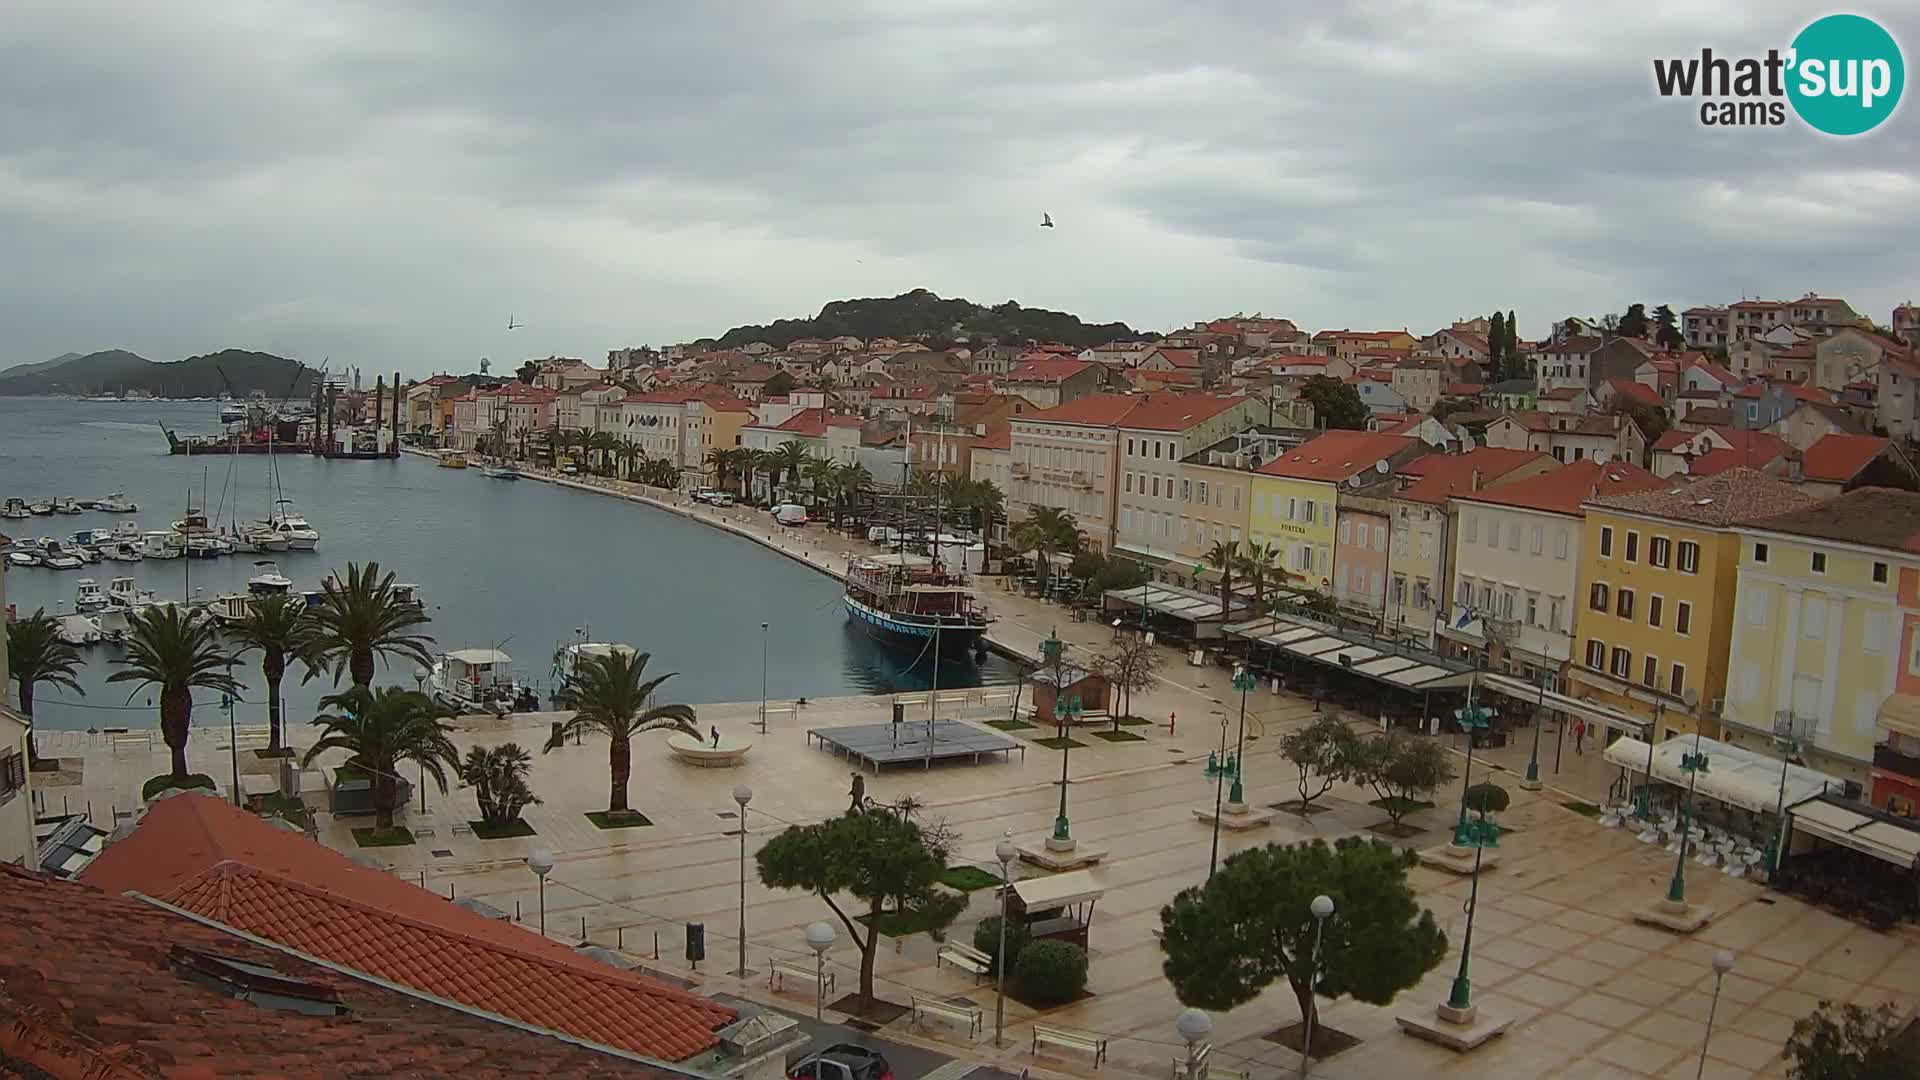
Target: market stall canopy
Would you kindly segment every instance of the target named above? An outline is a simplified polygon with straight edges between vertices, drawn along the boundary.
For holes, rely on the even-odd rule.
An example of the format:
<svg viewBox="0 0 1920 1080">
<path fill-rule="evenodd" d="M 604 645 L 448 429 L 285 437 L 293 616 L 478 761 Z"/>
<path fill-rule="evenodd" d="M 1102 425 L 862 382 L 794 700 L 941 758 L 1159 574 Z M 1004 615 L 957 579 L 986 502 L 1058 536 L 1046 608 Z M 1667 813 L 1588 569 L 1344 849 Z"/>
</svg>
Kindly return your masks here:
<svg viewBox="0 0 1920 1080">
<path fill-rule="evenodd" d="M 1221 619 L 1220 598 L 1214 594 L 1162 584 L 1151 583 L 1144 586 L 1107 590 L 1104 595 L 1107 601 L 1138 608 L 1143 605 L 1157 613 L 1193 622 Z M 1236 596 L 1229 596 L 1229 617 L 1243 617 L 1248 609 L 1247 601 Z"/>
<path fill-rule="evenodd" d="M 1090 871 L 1076 870 L 1047 877 L 1024 880 L 1015 883 L 1014 892 L 1026 910 L 1038 911 L 1067 906 L 1098 899 L 1104 895 L 1104 887 Z"/>
<path fill-rule="evenodd" d="M 1467 668 L 1434 655 L 1389 644 L 1385 639 L 1320 623 L 1275 616 L 1223 626 L 1224 633 L 1353 672 L 1405 689 L 1428 690 L 1464 688 L 1472 676 Z"/>
<path fill-rule="evenodd" d="M 1757 813 L 1773 813 L 1780 803 L 1782 760 L 1710 738 L 1699 738 L 1699 751 L 1708 757 L 1708 769 L 1698 774 L 1696 791 L 1700 796 Z M 1683 788 L 1693 780 L 1681 766 L 1682 757 L 1695 751 L 1693 736 L 1677 736 L 1654 746 L 1652 773 L 1654 779 Z M 1845 788 L 1843 780 L 1802 766 L 1786 765 L 1785 802 L 1789 807 L 1818 795 L 1830 787 L 1837 791 Z M 1634 774 L 1647 772 L 1648 743 L 1625 736 L 1608 745 L 1604 759 Z"/>
<path fill-rule="evenodd" d="M 1788 805 L 1794 829 L 1855 850 L 1909 870 L 1920 865 L 1920 823 L 1899 820 L 1874 811 L 1865 812 L 1827 795 L 1817 795 L 1810 799 Z"/>
</svg>

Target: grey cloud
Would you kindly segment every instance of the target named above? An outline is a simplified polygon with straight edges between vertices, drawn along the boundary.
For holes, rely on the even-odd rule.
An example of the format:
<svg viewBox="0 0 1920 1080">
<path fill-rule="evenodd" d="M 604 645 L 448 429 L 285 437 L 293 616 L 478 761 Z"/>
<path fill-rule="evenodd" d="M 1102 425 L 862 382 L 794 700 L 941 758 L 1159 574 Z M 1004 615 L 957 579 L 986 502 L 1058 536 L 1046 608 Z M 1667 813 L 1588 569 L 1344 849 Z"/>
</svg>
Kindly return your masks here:
<svg viewBox="0 0 1920 1080">
<path fill-rule="evenodd" d="M 14 3 L 0 48 L 0 235 L 13 265 L 0 270 L 0 314 L 14 331 L 0 362 L 38 359 L 69 349 L 121 344 L 161 357 L 230 344 L 419 372 L 530 353 L 587 354 L 811 311 L 829 299 L 922 287 L 1164 327 L 1232 309 L 1283 313 L 1308 325 L 1427 325 L 1496 305 L 1521 309 L 1528 333 L 1565 311 L 1601 312 L 1635 299 L 1684 303 L 1813 289 L 1845 295 L 1877 317 L 1914 288 L 1900 257 L 1920 237 L 1914 104 L 1868 140 L 1826 141 L 1798 127 L 1713 133 L 1651 91 L 1650 57 L 1780 45 L 1809 14 L 1792 4 L 1360 3 L 1356 4 L 880 2 L 743 5 L 291 2 L 230 7 L 51 1 Z M 511 339 L 497 328 L 510 308 L 531 324 Z M 1056 235 L 1032 228 L 1043 207 L 1063 224 Z M 1895 35 L 1920 42 L 1920 20 L 1907 15 Z"/>
</svg>

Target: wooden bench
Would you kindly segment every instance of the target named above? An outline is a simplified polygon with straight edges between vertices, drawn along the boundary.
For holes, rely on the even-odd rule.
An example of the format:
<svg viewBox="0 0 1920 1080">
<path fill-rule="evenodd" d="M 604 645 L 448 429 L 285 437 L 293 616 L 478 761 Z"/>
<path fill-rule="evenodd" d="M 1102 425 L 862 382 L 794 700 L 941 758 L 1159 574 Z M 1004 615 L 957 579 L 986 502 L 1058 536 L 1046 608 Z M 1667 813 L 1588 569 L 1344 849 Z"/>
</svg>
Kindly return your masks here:
<svg viewBox="0 0 1920 1080">
<path fill-rule="evenodd" d="M 970 972 L 976 977 L 976 982 L 991 971 L 993 966 L 993 959 L 990 955 L 963 943 L 950 941 L 940 947 L 936 954 L 936 970 L 942 961 Z"/>
<path fill-rule="evenodd" d="M 910 996 L 913 1020 L 917 1023 L 930 1016 L 967 1026 L 970 1039 L 977 1037 L 983 1029 L 983 1009 L 971 1003 Z"/>
<path fill-rule="evenodd" d="M 122 749 L 136 749 L 144 752 L 152 750 L 152 735 L 148 730 L 136 733 L 115 734 L 111 736 L 111 748 L 113 756 L 118 756 Z"/>
<path fill-rule="evenodd" d="M 1104 1063 L 1108 1050 L 1108 1038 L 1100 1035 L 1038 1024 L 1032 1026 L 1032 1055 L 1038 1056 L 1040 1045 L 1050 1045 L 1092 1054 L 1094 1067 L 1099 1067 Z"/>
<path fill-rule="evenodd" d="M 451 827 L 451 834 L 457 836 L 469 836 L 473 835 L 473 830 L 471 824 L 464 822 L 455 822 Z"/>
<path fill-rule="evenodd" d="M 769 989 L 777 991 L 781 989 L 785 977 L 794 977 L 805 981 L 821 983 L 819 990 L 830 995 L 835 991 L 835 980 L 833 972 L 829 970 L 824 972 L 824 976 L 814 968 L 798 963 L 774 960 L 770 964 Z"/>
</svg>

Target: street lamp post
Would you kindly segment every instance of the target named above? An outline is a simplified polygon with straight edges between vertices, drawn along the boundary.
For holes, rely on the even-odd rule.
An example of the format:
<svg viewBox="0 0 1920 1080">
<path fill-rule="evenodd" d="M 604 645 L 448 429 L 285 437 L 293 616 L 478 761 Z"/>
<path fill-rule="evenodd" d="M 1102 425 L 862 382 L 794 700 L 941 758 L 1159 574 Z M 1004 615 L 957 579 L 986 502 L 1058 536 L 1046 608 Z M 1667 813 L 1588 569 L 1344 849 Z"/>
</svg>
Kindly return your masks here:
<svg viewBox="0 0 1920 1080">
<path fill-rule="evenodd" d="M 1781 713 L 1776 713 L 1774 744 L 1781 750 L 1782 761 L 1776 808 L 1777 831 L 1772 843 L 1772 856 L 1769 862 L 1769 874 L 1776 877 L 1784 859 L 1787 840 L 1786 821 L 1784 812 L 1786 785 L 1791 758 L 1798 753 L 1799 744 L 1794 732 L 1794 714 L 1790 711 L 1784 713 L 1784 723 Z M 1784 735 L 1779 734 L 1784 727 Z"/>
<path fill-rule="evenodd" d="M 995 855 L 1002 872 L 999 936 L 998 948 L 995 955 L 996 992 L 995 1025 L 995 1047 L 1003 1046 L 1006 960 L 1006 938 L 1010 902 L 1008 898 L 1012 890 L 1012 868 L 1019 854 L 1009 828 L 995 848 Z"/>
<path fill-rule="evenodd" d="M 424 763 L 420 765 L 420 809 L 423 816 L 427 811 L 427 799 Z M 424 683 L 429 673 L 424 667 L 416 666 L 414 673 L 417 691 L 424 694 Z"/>
<path fill-rule="evenodd" d="M 805 928 L 805 942 L 816 953 L 816 1021 L 822 1021 L 824 989 L 824 958 L 827 951 L 835 944 L 836 933 L 832 925 L 825 922 L 814 922 Z"/>
<path fill-rule="evenodd" d="M 1486 847 L 1499 845 L 1500 827 L 1484 816 L 1462 824 L 1456 832 L 1455 843 L 1464 846 L 1471 846 L 1476 850 L 1469 897 L 1466 907 L 1467 919 L 1463 937 L 1460 963 L 1441 1017 L 1460 1023 L 1470 1022 L 1473 1009 L 1470 990 L 1469 965 L 1475 912 L 1477 905 L 1477 891 L 1482 855 Z"/>
<path fill-rule="evenodd" d="M 1712 964 L 1715 974 L 1715 983 L 1698 1064 L 1696 1070 L 1696 1080 L 1701 1080 L 1704 1074 L 1704 1067 L 1710 1043 L 1719 998 L 1725 974 L 1733 968 L 1735 959 L 1732 951 L 1720 950 L 1713 955 Z"/>
<path fill-rule="evenodd" d="M 1544 701 L 1548 686 L 1553 678 L 1552 668 L 1548 668 L 1541 673 L 1541 684 L 1534 724 L 1531 755 L 1521 787 L 1527 790 L 1538 790 L 1543 786 L 1540 779 L 1539 762 L 1540 736 L 1546 713 Z"/>
<path fill-rule="evenodd" d="M 745 978 L 751 973 L 747 965 L 746 952 L 746 898 L 745 894 L 748 806 L 753 796 L 753 790 L 744 783 L 736 786 L 733 792 L 733 798 L 739 808 L 738 827 L 740 840 L 739 847 L 739 910 L 738 935 L 738 968 L 734 973 L 736 977 Z"/>
<path fill-rule="evenodd" d="M 1245 722 L 1248 692 L 1257 685 L 1257 677 L 1243 665 L 1237 666 L 1231 684 L 1240 694 L 1238 730 L 1236 740 L 1235 767 L 1228 803 L 1233 807 L 1243 809 L 1246 802 L 1242 783 L 1244 763 Z"/>
<path fill-rule="evenodd" d="M 1701 736 L 1697 724 L 1693 752 L 1682 756 L 1680 768 L 1688 774 L 1689 779 L 1686 806 L 1678 821 L 1679 833 L 1677 844 L 1676 868 L 1668 890 L 1667 900 L 1674 904 L 1685 905 L 1684 868 L 1690 845 L 1691 817 L 1693 812 L 1698 774 L 1709 771 L 1708 756 L 1699 750 Z"/>
<path fill-rule="evenodd" d="M 1647 728 L 1646 735 L 1648 744 L 1647 763 L 1645 778 L 1638 802 L 1636 814 L 1643 821 L 1650 820 L 1652 816 L 1652 770 L 1654 762 L 1654 748 L 1660 723 L 1664 710 L 1664 703 L 1656 701 L 1655 706 L 1654 722 Z"/>
<path fill-rule="evenodd" d="M 1463 789 L 1458 819 L 1456 827 L 1454 845 L 1462 848 L 1472 846 L 1468 839 L 1468 793 L 1471 787 L 1471 773 L 1475 735 L 1489 726 L 1488 711 L 1473 701 L 1474 682 L 1469 682 L 1467 705 L 1455 713 L 1456 719 L 1468 736 L 1468 748 L 1465 768 L 1463 775 Z"/>
<path fill-rule="evenodd" d="M 1335 910 L 1334 900 L 1324 894 L 1315 896 L 1310 904 L 1310 911 L 1315 920 L 1315 936 L 1308 976 L 1309 993 L 1312 993 L 1317 983 L 1321 947 L 1325 923 Z M 1310 1069 L 1311 1046 L 1316 1008 L 1310 1007 L 1303 1021 L 1302 1053 L 1300 1071 L 1301 1080 L 1306 1080 Z"/>
<path fill-rule="evenodd" d="M 1197 1009 L 1190 1008 L 1182 1011 L 1176 1021 L 1176 1029 L 1186 1045 L 1185 1080 L 1200 1080 L 1203 1061 L 1202 1047 L 1212 1030 L 1212 1022 L 1206 1013 Z"/>
<path fill-rule="evenodd" d="M 762 690 L 759 713 L 759 728 L 762 735 L 767 734 L 767 714 L 768 682 L 767 678 L 768 636 L 769 623 L 763 621 L 760 625 L 762 632 Z"/>
<path fill-rule="evenodd" d="M 1235 770 L 1236 762 L 1227 757 L 1227 743 L 1228 721 L 1223 715 L 1220 722 L 1221 730 L 1220 748 L 1217 759 L 1210 760 L 1208 771 L 1216 781 L 1216 804 L 1214 813 L 1208 878 L 1209 882 L 1216 869 L 1225 777 Z"/>
<path fill-rule="evenodd" d="M 1071 850 L 1074 844 L 1070 831 L 1070 824 L 1068 816 L 1068 794 L 1069 756 L 1072 743 L 1071 734 L 1073 724 L 1082 712 L 1082 705 L 1077 695 L 1067 695 L 1064 701 L 1056 699 L 1055 711 L 1060 722 L 1062 765 L 1059 805 L 1053 831 L 1046 843 L 1049 848 L 1055 850 Z"/>
<path fill-rule="evenodd" d="M 526 858 L 527 867 L 534 872 L 539 882 L 539 928 L 543 939 L 546 933 L 544 891 L 544 883 L 554 864 L 554 857 L 551 851 L 544 848 L 535 848 Z"/>
</svg>

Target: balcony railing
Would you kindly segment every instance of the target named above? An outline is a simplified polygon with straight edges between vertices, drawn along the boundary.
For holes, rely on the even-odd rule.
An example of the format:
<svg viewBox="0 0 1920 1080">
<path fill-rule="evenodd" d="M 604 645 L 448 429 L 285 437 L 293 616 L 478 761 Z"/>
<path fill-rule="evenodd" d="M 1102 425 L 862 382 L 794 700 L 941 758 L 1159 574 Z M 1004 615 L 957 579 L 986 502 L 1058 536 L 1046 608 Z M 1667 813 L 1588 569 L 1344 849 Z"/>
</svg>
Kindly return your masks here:
<svg viewBox="0 0 1920 1080">
<path fill-rule="evenodd" d="M 1885 744 L 1875 745 L 1873 756 L 1873 767 L 1911 778 L 1920 779 L 1920 755 L 1902 753 Z"/>
</svg>

